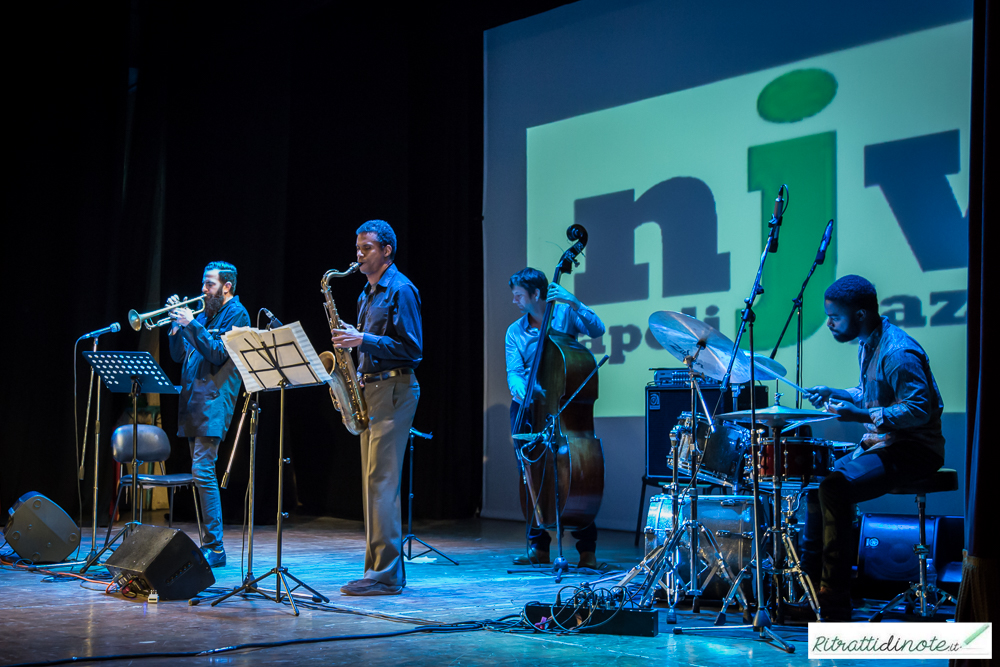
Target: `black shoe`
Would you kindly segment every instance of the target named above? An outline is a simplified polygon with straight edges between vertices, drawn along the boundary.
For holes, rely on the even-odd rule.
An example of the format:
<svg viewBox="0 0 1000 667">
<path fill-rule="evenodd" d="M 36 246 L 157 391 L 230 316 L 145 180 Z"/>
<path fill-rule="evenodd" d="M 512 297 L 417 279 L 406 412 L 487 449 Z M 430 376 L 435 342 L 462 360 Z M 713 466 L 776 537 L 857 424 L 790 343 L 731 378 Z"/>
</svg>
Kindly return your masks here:
<svg viewBox="0 0 1000 667">
<path fill-rule="evenodd" d="M 214 550 L 207 547 L 202 547 L 201 551 L 210 567 L 214 568 L 226 566 L 226 553 L 223 546 L 218 548 Z"/>
<path fill-rule="evenodd" d="M 549 551 L 539 549 L 533 545 L 526 554 L 515 557 L 512 562 L 516 565 L 527 565 L 550 564 L 550 559 Z"/>
<path fill-rule="evenodd" d="M 852 606 L 850 594 L 846 592 L 836 592 L 823 586 L 818 593 L 818 602 L 820 606 L 821 618 L 822 622 L 852 622 Z"/>
</svg>

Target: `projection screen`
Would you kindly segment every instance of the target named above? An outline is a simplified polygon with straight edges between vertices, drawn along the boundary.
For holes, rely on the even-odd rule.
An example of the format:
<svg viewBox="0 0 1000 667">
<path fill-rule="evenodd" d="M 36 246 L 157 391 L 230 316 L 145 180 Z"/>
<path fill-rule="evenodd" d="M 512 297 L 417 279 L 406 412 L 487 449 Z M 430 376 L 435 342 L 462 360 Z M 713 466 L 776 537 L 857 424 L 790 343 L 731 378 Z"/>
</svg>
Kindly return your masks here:
<svg viewBox="0 0 1000 667">
<path fill-rule="evenodd" d="M 972 2 L 702 3 L 583 1 L 485 32 L 486 156 L 484 210 L 486 400 L 483 517 L 520 519 L 517 466 L 509 431 L 509 399 L 504 366 L 504 333 L 520 313 L 511 303 L 508 277 L 528 265 L 552 275 L 571 224 L 584 224 L 590 239 L 579 265 L 561 283 L 598 314 L 608 329 L 602 338 L 582 341 L 598 357 L 611 356 L 600 372 L 600 396 L 595 404 L 596 434 L 602 439 L 606 469 L 604 501 L 596 522 L 600 528 L 634 529 L 645 462 L 645 385 L 653 379 L 652 367 L 682 367 L 648 332 L 648 315 L 665 310 L 690 314 L 734 338 L 759 262 L 777 190 L 786 183 L 790 194 L 778 251 L 768 257 L 756 309 L 755 348 L 769 354 L 810 267 L 828 220 L 834 220 L 833 242 L 803 298 L 803 383 L 850 387 L 858 383 L 857 346 L 835 342 L 824 326 L 823 291 L 836 278 L 853 272 L 869 278 L 878 290 L 882 313 L 917 339 L 927 351 L 945 403 L 946 465 L 964 471 L 968 191 Z M 856 442 L 861 427 L 830 422 L 817 426 L 816 436 Z M 862 505 L 862 510 L 912 513 L 912 498 L 888 497 Z M 935 499 L 935 514 L 963 514 L 962 489 Z M 792 324 L 776 359 L 794 374 L 796 333 Z M 794 405 L 794 392 L 782 386 L 783 404 Z"/>
</svg>

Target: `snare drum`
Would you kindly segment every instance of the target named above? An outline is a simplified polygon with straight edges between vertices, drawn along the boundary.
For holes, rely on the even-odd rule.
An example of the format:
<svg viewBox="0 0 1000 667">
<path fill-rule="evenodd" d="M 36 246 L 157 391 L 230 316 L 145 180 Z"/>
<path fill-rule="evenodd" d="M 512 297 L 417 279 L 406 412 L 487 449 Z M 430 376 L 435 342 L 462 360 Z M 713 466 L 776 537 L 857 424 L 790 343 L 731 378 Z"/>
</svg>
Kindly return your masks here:
<svg viewBox="0 0 1000 667">
<path fill-rule="evenodd" d="M 692 460 L 695 467 L 701 462 L 697 476 L 699 480 L 729 487 L 734 490 L 739 486 L 741 473 L 746 455 L 749 450 L 749 431 L 741 426 L 726 422 L 715 422 L 716 432 L 711 434 L 708 419 L 699 414 L 697 429 L 692 428 L 692 416 L 690 412 L 682 412 L 677 425 L 670 432 L 672 446 L 678 453 L 678 471 L 689 477 L 692 475 Z M 668 469 L 673 469 L 672 454 L 667 463 Z M 696 430 L 696 437 L 692 436 Z"/>
<path fill-rule="evenodd" d="M 761 448 L 761 455 L 759 465 L 760 487 L 768 489 L 774 488 L 773 478 L 777 477 L 782 486 L 799 487 L 805 489 L 818 488 L 819 478 L 823 478 L 830 474 L 834 461 L 833 449 L 830 441 L 813 438 L 782 438 L 780 446 L 776 449 L 772 440 L 765 441 Z"/>
</svg>

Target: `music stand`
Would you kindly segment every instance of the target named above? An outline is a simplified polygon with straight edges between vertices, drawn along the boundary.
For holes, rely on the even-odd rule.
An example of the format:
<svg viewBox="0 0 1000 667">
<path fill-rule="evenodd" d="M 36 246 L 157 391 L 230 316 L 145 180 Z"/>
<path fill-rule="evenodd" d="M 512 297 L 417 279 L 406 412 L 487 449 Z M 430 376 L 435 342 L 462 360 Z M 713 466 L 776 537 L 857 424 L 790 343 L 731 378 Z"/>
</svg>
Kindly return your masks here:
<svg viewBox="0 0 1000 667">
<path fill-rule="evenodd" d="M 114 393 L 130 393 L 132 405 L 132 516 L 130 521 L 98 552 L 88 559 L 81 571 L 81 574 L 97 562 L 100 556 L 120 537 L 124 535 L 134 526 L 140 524 L 137 520 L 138 496 L 138 471 L 137 448 L 138 438 L 137 399 L 139 394 L 180 394 L 180 389 L 173 385 L 160 366 L 148 351 L 125 352 L 121 351 L 84 351 L 83 355 L 95 370 L 108 390 Z"/>
<path fill-rule="evenodd" d="M 330 602 L 327 598 L 290 573 L 281 563 L 283 521 L 288 515 L 283 510 L 284 424 L 285 388 L 320 386 L 332 380 L 320 360 L 298 321 L 269 331 L 264 331 L 245 327 L 235 328 L 223 335 L 222 340 L 242 378 L 248 393 L 280 390 L 278 473 L 277 531 L 276 566 L 263 575 L 252 579 L 249 575 L 242 585 L 212 601 L 212 607 L 237 594 L 245 598 L 251 593 L 279 603 L 287 596 L 295 616 L 300 615 L 293 592 L 300 587 L 310 592 L 308 598 L 316 602 Z M 263 591 L 257 583 L 273 575 L 276 579 L 275 593 L 271 595 Z M 289 578 L 296 583 L 296 587 L 289 587 Z M 202 600 L 191 600 L 190 604 L 196 604 Z M 255 491 L 250 488 L 251 499 Z"/>
</svg>

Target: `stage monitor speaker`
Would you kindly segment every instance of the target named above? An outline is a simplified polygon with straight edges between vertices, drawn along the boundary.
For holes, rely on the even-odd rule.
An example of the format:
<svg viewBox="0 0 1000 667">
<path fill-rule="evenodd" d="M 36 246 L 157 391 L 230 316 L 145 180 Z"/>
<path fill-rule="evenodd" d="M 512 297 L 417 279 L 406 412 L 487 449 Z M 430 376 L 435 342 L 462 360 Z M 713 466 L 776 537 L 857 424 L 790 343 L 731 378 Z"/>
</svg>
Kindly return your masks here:
<svg viewBox="0 0 1000 667">
<path fill-rule="evenodd" d="M 125 585 L 123 578 L 132 580 L 135 587 L 144 592 L 156 591 L 162 600 L 190 599 L 216 582 L 214 576 L 200 548 L 182 531 L 170 528 L 148 525 L 138 525 L 104 564 L 116 579 Z"/>
<path fill-rule="evenodd" d="M 29 560 L 36 564 L 63 562 L 79 545 L 80 536 L 78 526 L 60 506 L 45 496 L 36 492 L 27 492 L 8 510 L 9 518 L 3 531 L 4 538 L 20 558 Z"/>
<path fill-rule="evenodd" d="M 646 386 L 646 477 L 653 481 L 668 481 L 672 474 L 667 462 L 671 454 L 670 431 L 677 425 L 682 412 L 691 412 L 691 395 L 687 380 L 687 370 L 679 369 L 663 384 L 651 384 Z M 709 409 L 715 410 L 719 400 L 721 383 L 711 380 L 702 382 L 702 392 Z M 757 385 L 757 407 L 762 408 L 768 406 L 768 386 Z M 750 406 L 750 392 L 741 390 L 735 410 L 748 410 Z M 732 395 L 728 394 L 716 412 L 721 413 L 734 411 L 732 404 Z"/>
<path fill-rule="evenodd" d="M 859 590 L 881 593 L 888 596 L 906 589 L 909 583 L 918 581 L 919 575 L 919 560 L 913 549 L 919 540 L 919 522 L 916 516 L 910 515 L 865 513 L 862 517 L 858 553 L 858 582 Z M 950 563 L 961 563 L 964 538 L 964 522 L 961 516 L 925 516 L 926 545 L 930 548 L 929 557 L 934 559 L 934 566 L 939 578 L 943 577 Z"/>
</svg>

